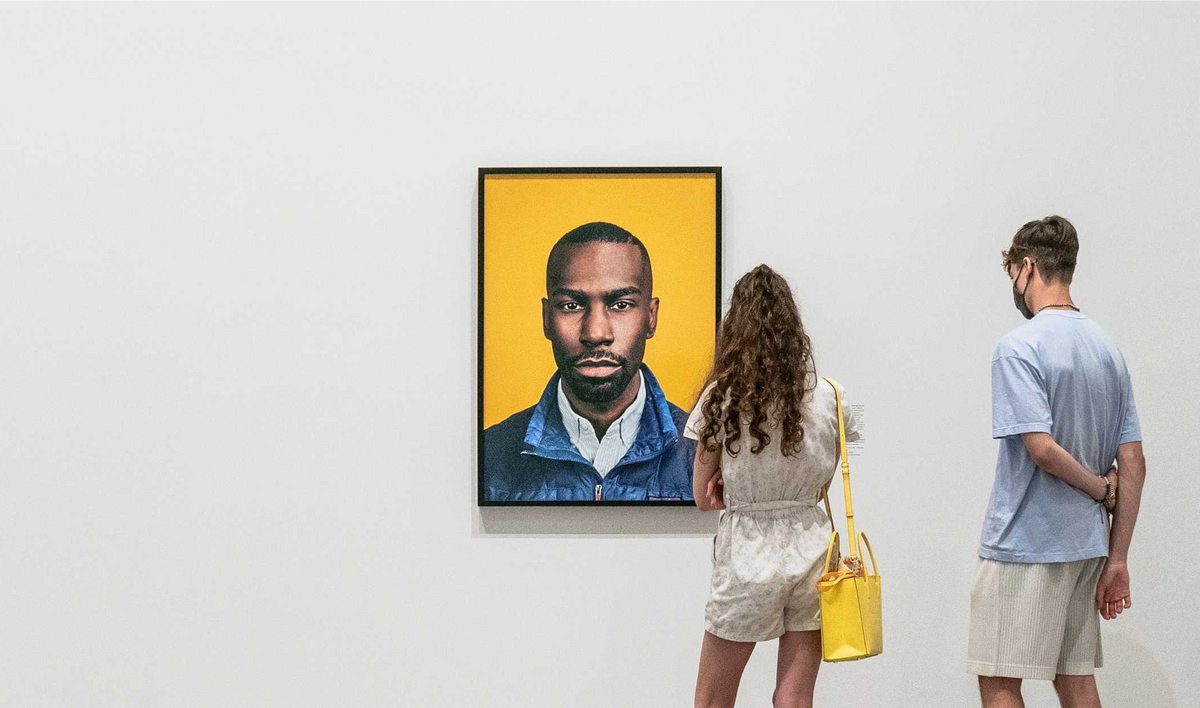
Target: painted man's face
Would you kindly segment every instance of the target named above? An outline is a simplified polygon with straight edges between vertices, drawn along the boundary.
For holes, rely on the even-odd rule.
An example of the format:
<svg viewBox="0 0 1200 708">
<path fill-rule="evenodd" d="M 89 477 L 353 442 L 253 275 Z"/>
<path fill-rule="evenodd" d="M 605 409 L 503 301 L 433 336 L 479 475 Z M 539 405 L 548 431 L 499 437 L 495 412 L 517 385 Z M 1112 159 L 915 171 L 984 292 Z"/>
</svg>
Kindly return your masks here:
<svg viewBox="0 0 1200 708">
<path fill-rule="evenodd" d="M 639 248 L 634 244 L 599 242 L 567 246 L 551 272 L 547 298 L 542 301 L 544 335 L 551 341 L 555 360 L 565 385 L 581 400 L 597 406 L 612 403 L 626 390 L 642 364 L 647 339 L 653 337 L 657 324 L 658 299 L 651 296 L 651 282 Z"/>
</svg>

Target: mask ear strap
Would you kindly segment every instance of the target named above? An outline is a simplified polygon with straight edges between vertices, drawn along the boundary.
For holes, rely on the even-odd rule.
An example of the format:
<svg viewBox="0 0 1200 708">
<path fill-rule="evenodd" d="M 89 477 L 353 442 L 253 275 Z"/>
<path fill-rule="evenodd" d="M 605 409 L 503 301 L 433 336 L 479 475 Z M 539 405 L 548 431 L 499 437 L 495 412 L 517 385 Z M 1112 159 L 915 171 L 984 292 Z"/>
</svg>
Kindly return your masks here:
<svg viewBox="0 0 1200 708">
<path fill-rule="evenodd" d="M 1026 285 L 1024 289 L 1020 292 L 1020 296 L 1024 298 L 1026 294 L 1032 277 L 1033 271 L 1036 266 L 1036 261 L 1030 260 L 1030 272 L 1027 276 Z M 1014 289 L 1016 286 L 1016 280 L 1019 280 L 1020 275 L 1024 268 L 1024 264 L 1023 262 L 1021 268 L 1019 271 L 1017 277 L 1014 281 Z M 1027 256 L 1022 260 L 1028 260 Z"/>
</svg>

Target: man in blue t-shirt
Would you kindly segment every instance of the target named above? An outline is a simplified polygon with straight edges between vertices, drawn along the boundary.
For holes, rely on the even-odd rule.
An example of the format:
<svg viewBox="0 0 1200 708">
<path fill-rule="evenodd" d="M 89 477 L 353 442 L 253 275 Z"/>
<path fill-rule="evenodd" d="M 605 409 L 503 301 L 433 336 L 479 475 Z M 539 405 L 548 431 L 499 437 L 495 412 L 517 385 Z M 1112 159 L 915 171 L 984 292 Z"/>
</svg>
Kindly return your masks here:
<svg viewBox="0 0 1200 708">
<path fill-rule="evenodd" d="M 1076 307 L 1069 291 L 1079 246 L 1075 229 L 1065 218 L 1054 216 L 1024 224 L 1003 254 L 1003 265 L 1011 280 L 1015 306 L 1029 322 L 1003 336 L 992 357 L 993 437 L 1001 441 L 995 476 L 979 549 L 981 559 L 971 597 L 968 672 L 978 675 L 984 707 L 1022 706 L 1021 679 L 1052 679 L 1063 706 L 1100 706 L 1093 670 L 1102 665 L 1098 615 L 1110 620 L 1130 606 L 1127 554 L 1139 506 L 1145 471 L 1140 428 L 1128 371 L 1121 353 L 1103 330 Z"/>
</svg>

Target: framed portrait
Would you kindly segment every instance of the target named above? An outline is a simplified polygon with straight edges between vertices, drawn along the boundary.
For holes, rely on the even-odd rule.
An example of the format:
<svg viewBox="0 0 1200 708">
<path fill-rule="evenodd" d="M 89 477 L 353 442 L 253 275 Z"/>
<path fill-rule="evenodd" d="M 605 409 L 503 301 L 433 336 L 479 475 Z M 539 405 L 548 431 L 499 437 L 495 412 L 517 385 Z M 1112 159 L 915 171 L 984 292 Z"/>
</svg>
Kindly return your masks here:
<svg viewBox="0 0 1200 708">
<path fill-rule="evenodd" d="M 721 167 L 579 167 L 571 168 L 480 168 L 478 178 L 478 505 L 691 505 L 694 440 L 685 435 L 686 421 L 711 367 L 721 306 Z"/>
</svg>

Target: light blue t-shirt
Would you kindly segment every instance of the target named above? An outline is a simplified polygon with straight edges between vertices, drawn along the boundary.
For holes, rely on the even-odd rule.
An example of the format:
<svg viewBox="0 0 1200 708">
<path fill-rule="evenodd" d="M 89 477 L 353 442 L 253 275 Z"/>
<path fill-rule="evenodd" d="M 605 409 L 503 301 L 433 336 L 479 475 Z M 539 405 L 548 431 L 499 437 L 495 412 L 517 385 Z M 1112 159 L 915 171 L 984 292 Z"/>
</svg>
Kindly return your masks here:
<svg viewBox="0 0 1200 708">
<path fill-rule="evenodd" d="M 997 561 L 1029 563 L 1067 562 L 1108 555 L 1108 518 L 1104 507 L 1086 494 L 1033 465 L 1020 433 L 1044 431 L 1086 468 L 1099 475 L 1108 473 L 1120 445 L 1142 440 L 1128 369 L 1120 352 L 1103 330 L 1085 315 L 1072 311 L 1045 310 L 1007 335 L 997 344 L 992 361 L 993 438 L 1000 440 L 995 479 L 984 524 L 979 555 Z"/>
</svg>

